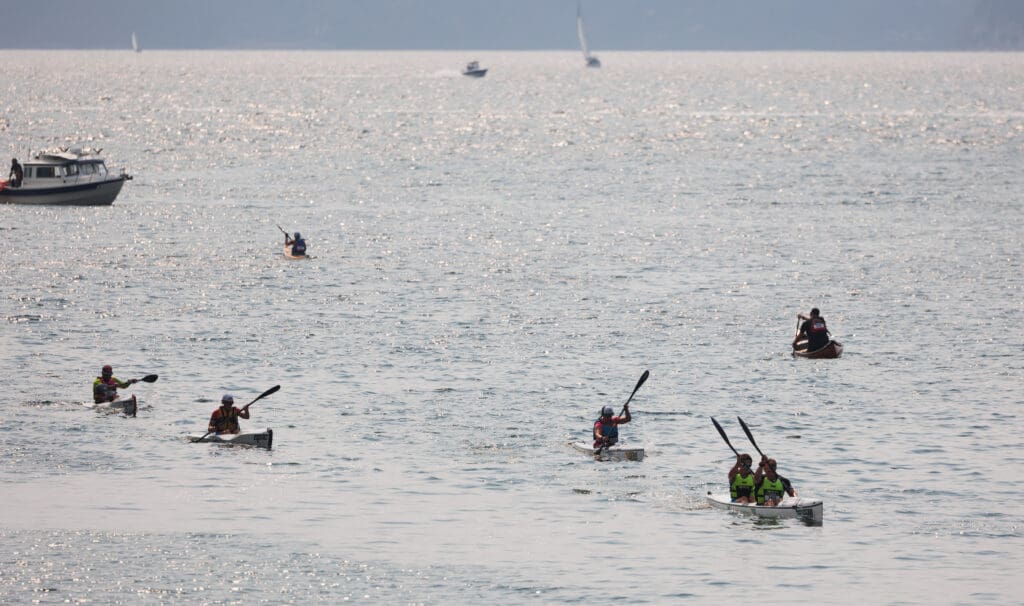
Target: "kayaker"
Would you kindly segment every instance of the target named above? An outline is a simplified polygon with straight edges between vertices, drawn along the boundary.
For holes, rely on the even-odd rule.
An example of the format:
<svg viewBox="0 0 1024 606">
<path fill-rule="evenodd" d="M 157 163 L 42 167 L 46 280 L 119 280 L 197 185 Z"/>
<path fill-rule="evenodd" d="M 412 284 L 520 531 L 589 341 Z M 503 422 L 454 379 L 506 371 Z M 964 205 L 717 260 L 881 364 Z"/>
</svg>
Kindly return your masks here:
<svg viewBox="0 0 1024 606">
<path fill-rule="evenodd" d="M 241 409 L 233 406 L 234 402 L 234 397 L 230 394 L 226 394 L 222 397 L 221 406 L 212 413 L 208 427 L 208 431 L 218 434 L 235 434 L 240 433 L 239 418 L 246 419 L 250 419 L 249 404 Z"/>
<path fill-rule="evenodd" d="M 777 506 L 787 493 L 791 497 L 797 496 L 789 480 L 776 473 L 777 463 L 775 459 L 770 459 L 763 455 L 760 464 L 754 475 L 754 482 L 756 487 L 756 499 L 758 505 Z"/>
<path fill-rule="evenodd" d="M 728 475 L 730 487 L 730 493 L 732 502 L 741 503 L 753 503 L 756 501 L 755 490 L 755 475 L 751 468 L 752 466 L 752 456 L 746 453 L 737 455 L 737 460 L 733 467 L 729 470 Z"/>
<path fill-rule="evenodd" d="M 294 239 L 290 239 L 286 232 L 285 237 L 286 237 L 285 246 L 292 245 L 291 254 L 294 256 L 302 256 L 306 254 L 306 243 L 299 232 L 294 232 Z"/>
<path fill-rule="evenodd" d="M 618 442 L 618 425 L 628 423 L 631 419 L 631 415 L 627 403 L 624 407 L 625 416 L 614 416 L 614 409 L 610 406 L 604 406 L 601 412 L 601 417 L 594 423 L 593 430 L 594 442 L 593 447 L 598 448 L 611 446 Z"/>
<path fill-rule="evenodd" d="M 109 364 L 102 367 L 101 376 L 96 378 L 93 384 L 94 399 L 94 403 L 113 402 L 118 399 L 117 388 L 125 388 L 139 381 L 137 379 L 133 379 L 123 382 L 112 376 L 112 368 Z"/>
<path fill-rule="evenodd" d="M 820 316 L 819 308 L 812 308 L 808 317 L 798 313 L 798 319 L 803 321 L 793 341 L 793 350 L 800 350 L 815 351 L 824 347 L 830 342 L 830 336 L 825 319 Z M 801 342 L 802 338 L 807 341 Z"/>
</svg>

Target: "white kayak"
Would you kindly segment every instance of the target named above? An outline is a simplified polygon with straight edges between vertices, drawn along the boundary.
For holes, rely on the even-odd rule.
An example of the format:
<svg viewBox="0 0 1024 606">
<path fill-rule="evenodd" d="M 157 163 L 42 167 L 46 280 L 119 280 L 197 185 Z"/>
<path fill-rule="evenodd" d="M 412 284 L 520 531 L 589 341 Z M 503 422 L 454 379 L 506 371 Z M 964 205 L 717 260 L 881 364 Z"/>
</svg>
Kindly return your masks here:
<svg viewBox="0 0 1024 606">
<path fill-rule="evenodd" d="M 645 449 L 642 447 L 626 447 L 618 445 L 596 449 L 589 443 L 581 442 L 572 443 L 573 448 L 603 461 L 642 461 L 645 455 Z"/>
<path fill-rule="evenodd" d="M 751 515 L 766 518 L 796 518 L 813 525 L 821 525 L 823 521 L 823 500 L 795 497 L 785 497 L 778 506 L 768 506 L 740 503 L 733 503 L 729 494 L 713 494 L 709 492 L 707 496 L 708 503 L 714 507 L 728 510 L 747 515 Z"/>
<path fill-rule="evenodd" d="M 138 406 L 137 397 L 134 395 L 129 398 L 123 398 L 110 402 L 86 403 L 85 406 L 92 408 L 98 412 L 103 412 L 122 413 L 127 416 L 136 417 Z"/>
<path fill-rule="evenodd" d="M 269 428 L 261 432 L 252 432 L 233 434 L 190 434 L 188 437 L 191 442 L 201 442 L 218 443 L 232 445 L 243 445 L 271 449 L 273 441 L 273 430 Z"/>
</svg>

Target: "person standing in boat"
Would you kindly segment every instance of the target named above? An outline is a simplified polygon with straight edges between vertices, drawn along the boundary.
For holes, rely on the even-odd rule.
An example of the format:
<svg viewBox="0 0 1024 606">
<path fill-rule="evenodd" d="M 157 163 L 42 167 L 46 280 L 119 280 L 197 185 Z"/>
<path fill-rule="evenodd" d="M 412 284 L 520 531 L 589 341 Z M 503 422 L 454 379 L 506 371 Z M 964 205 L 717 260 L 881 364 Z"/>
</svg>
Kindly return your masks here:
<svg viewBox="0 0 1024 606">
<path fill-rule="evenodd" d="M 212 413 L 208 427 L 208 431 L 217 434 L 236 434 L 240 433 L 239 418 L 246 419 L 250 419 L 249 404 L 241 409 L 233 406 L 234 402 L 234 397 L 230 394 L 226 394 L 222 397 L 221 406 Z"/>
<path fill-rule="evenodd" d="M 24 175 L 22 167 L 16 158 L 12 158 L 11 168 L 9 175 L 9 185 L 13 188 L 20 188 Z"/>
<path fill-rule="evenodd" d="M 96 378 L 93 384 L 94 403 L 114 402 L 118 399 L 117 388 L 125 388 L 137 382 L 137 379 L 133 379 L 123 382 L 112 376 L 112 368 L 109 364 L 102 367 L 101 376 Z"/>
<path fill-rule="evenodd" d="M 729 470 L 728 475 L 730 486 L 730 493 L 732 502 L 739 503 L 756 503 L 755 486 L 755 475 L 751 468 L 752 466 L 752 456 L 746 453 L 737 455 L 737 460 L 733 467 Z"/>
<path fill-rule="evenodd" d="M 787 494 L 792 497 L 796 497 L 796 492 L 788 479 L 777 474 L 777 463 L 775 459 L 770 459 L 763 455 L 758 469 L 754 475 L 754 483 L 756 487 L 756 501 L 758 505 L 777 506 Z"/>
<path fill-rule="evenodd" d="M 824 347 L 830 342 L 830 333 L 824 318 L 820 316 L 819 308 L 812 308 L 808 317 L 798 313 L 798 319 L 803 321 L 793 341 L 793 349 L 798 350 L 815 351 Z M 800 342 L 805 339 L 807 342 Z"/>
<path fill-rule="evenodd" d="M 610 406 L 604 406 L 601 412 L 601 417 L 594 423 L 593 430 L 594 441 L 593 448 L 600 448 L 615 445 L 618 440 L 618 425 L 624 424 L 630 422 L 631 416 L 627 403 L 624 407 L 625 416 L 614 416 L 614 409 Z"/>
<path fill-rule="evenodd" d="M 288 245 L 292 246 L 291 253 L 294 256 L 304 256 L 306 253 L 306 243 L 299 232 L 294 232 L 294 239 L 290 239 L 286 232 L 285 237 L 285 245 L 288 246 Z"/>
</svg>

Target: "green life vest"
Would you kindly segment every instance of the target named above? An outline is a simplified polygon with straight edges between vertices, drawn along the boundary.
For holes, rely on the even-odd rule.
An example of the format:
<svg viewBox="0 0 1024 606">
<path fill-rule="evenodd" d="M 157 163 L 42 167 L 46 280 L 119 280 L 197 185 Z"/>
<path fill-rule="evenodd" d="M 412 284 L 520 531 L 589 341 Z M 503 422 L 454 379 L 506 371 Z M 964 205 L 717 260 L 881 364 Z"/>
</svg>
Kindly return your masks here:
<svg viewBox="0 0 1024 606">
<path fill-rule="evenodd" d="M 745 476 L 738 472 L 734 477 L 730 487 L 731 500 L 735 501 L 740 497 L 749 497 L 753 494 L 755 486 L 753 472 Z"/>
<path fill-rule="evenodd" d="M 781 477 L 777 476 L 775 481 L 771 481 L 766 475 L 762 480 L 761 484 L 757 491 L 757 504 L 763 505 L 767 499 L 776 500 L 782 500 L 785 490 Z"/>
</svg>

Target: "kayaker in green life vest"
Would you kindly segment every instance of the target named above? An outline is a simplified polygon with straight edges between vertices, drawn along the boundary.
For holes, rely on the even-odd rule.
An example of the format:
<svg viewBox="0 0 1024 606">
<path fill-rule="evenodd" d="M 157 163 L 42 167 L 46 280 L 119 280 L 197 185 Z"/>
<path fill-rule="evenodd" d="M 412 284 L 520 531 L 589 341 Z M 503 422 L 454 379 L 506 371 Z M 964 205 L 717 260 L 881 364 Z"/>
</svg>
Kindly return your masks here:
<svg viewBox="0 0 1024 606">
<path fill-rule="evenodd" d="M 776 473 L 777 463 L 775 459 L 770 459 L 763 455 L 760 464 L 754 475 L 754 481 L 756 488 L 757 505 L 777 506 L 787 494 L 793 498 L 797 495 L 789 480 Z"/>
<path fill-rule="evenodd" d="M 139 381 L 137 379 L 133 379 L 123 382 L 112 376 L 112 368 L 109 364 L 102 367 L 101 376 L 96 378 L 93 383 L 94 403 L 114 402 L 118 399 L 117 388 L 125 388 Z"/>
<path fill-rule="evenodd" d="M 730 493 L 732 502 L 741 503 L 754 503 L 756 499 L 755 492 L 755 475 L 751 468 L 752 464 L 752 456 L 746 453 L 737 455 L 736 464 L 729 470 L 728 475 L 730 486 Z"/>
</svg>

